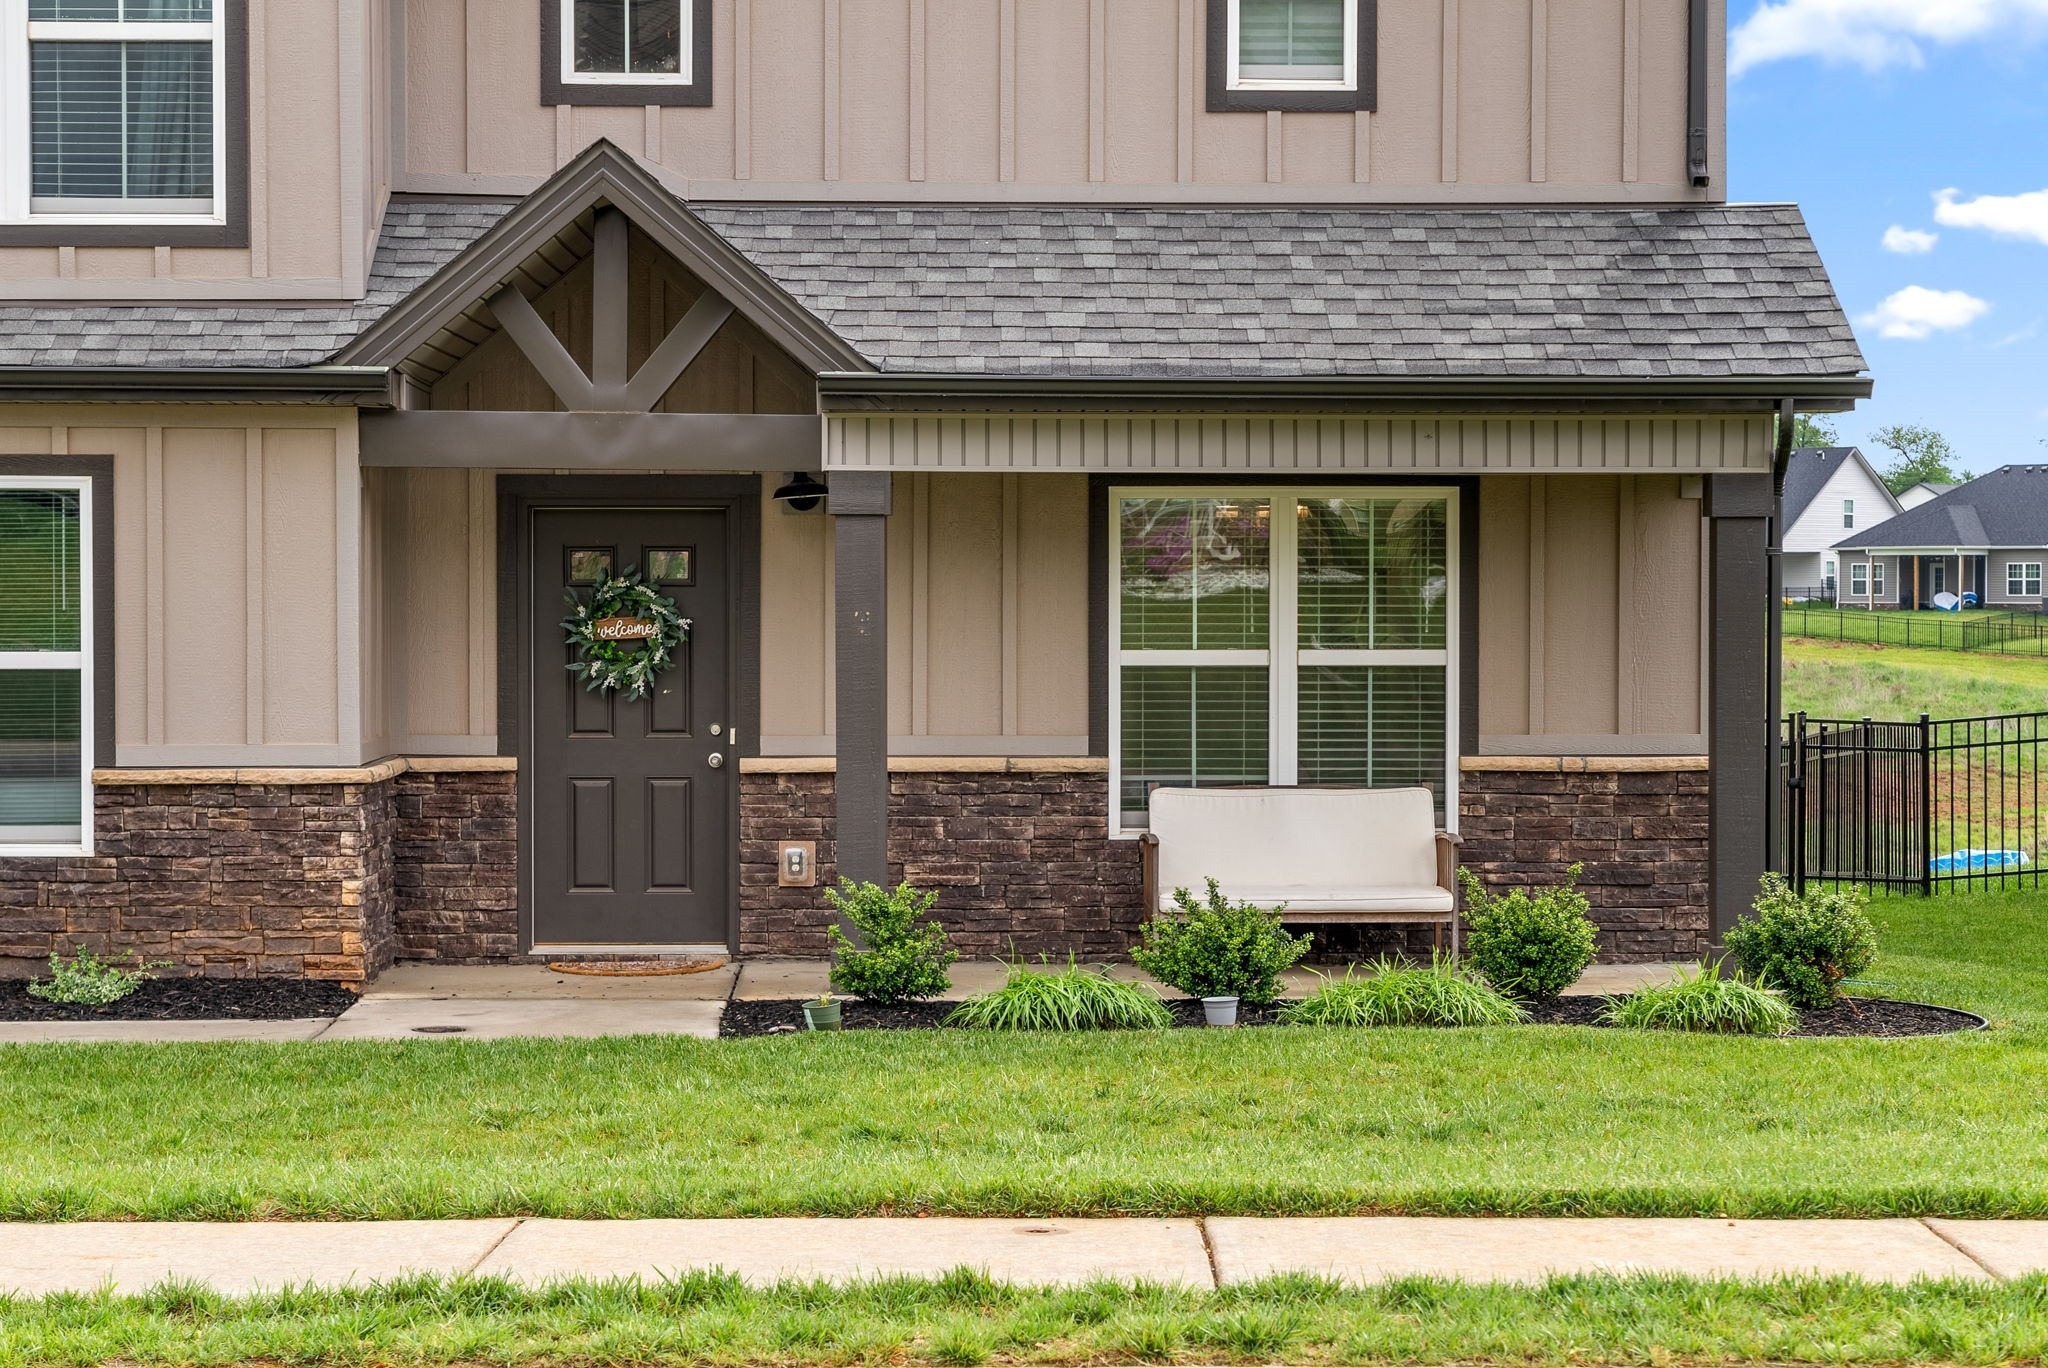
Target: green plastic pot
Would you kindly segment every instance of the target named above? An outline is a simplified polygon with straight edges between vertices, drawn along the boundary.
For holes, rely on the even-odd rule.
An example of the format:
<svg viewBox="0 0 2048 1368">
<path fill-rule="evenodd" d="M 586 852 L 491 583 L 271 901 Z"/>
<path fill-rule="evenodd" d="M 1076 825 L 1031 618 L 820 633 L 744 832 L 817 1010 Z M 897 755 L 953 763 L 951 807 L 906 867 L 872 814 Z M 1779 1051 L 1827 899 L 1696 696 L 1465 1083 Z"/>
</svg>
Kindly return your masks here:
<svg viewBox="0 0 2048 1368">
<path fill-rule="evenodd" d="M 807 1028 L 813 1031 L 838 1031 L 843 1029 L 842 1018 L 843 1005 L 839 1000 L 820 1002 L 805 1002 L 803 1006 Z"/>
</svg>

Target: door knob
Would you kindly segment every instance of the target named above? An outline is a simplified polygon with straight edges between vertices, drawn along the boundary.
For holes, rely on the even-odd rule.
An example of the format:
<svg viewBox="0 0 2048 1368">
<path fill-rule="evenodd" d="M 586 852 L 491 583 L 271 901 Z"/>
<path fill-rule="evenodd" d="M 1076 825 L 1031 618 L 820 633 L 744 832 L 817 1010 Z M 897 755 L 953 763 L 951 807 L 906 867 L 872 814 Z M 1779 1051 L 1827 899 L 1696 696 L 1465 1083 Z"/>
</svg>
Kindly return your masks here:
<svg viewBox="0 0 2048 1368">
<path fill-rule="evenodd" d="M 724 756 L 722 751 L 713 751 L 708 758 L 708 763 L 711 768 L 716 769 L 722 768 L 724 764 Z"/>
</svg>

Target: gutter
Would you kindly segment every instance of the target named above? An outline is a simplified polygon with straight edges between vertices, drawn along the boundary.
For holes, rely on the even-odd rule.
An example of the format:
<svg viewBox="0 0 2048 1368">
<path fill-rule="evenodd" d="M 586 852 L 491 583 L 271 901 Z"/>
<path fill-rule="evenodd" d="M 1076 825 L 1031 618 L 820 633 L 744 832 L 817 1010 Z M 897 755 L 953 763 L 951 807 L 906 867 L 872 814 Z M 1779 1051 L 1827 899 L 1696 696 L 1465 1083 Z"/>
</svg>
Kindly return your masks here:
<svg viewBox="0 0 2048 1368">
<path fill-rule="evenodd" d="M 322 366 L 286 369 L 250 367 L 182 368 L 115 367 L 0 367 L 0 402 L 193 402 L 286 403 L 383 408 L 395 406 L 395 372 L 386 367 Z"/>
<path fill-rule="evenodd" d="M 1612 408 L 1638 411 L 1728 409 L 1775 413 L 1785 401 L 1788 386 L 1796 388 L 1796 406 L 1804 412 L 1844 412 L 1873 393 L 1873 381 L 1865 376 L 1767 377 L 1497 377 L 1493 376 L 1181 377 L 1084 377 L 838 372 L 818 376 L 820 403 L 825 411 L 891 407 L 972 408 L 993 404 L 1077 408 L 1128 408 L 1139 405 L 1194 411 L 1295 406 L 1327 411 L 1348 406 L 1377 409 L 1405 406 L 1437 411 L 1482 406 Z"/>
<path fill-rule="evenodd" d="M 1687 141 L 1688 173 L 1693 187 L 1707 187 L 1711 182 L 1708 123 L 1710 98 L 1709 65 L 1711 30 L 1708 11 L 1710 0 L 1689 0 L 1689 51 L 1688 62 Z"/>
</svg>

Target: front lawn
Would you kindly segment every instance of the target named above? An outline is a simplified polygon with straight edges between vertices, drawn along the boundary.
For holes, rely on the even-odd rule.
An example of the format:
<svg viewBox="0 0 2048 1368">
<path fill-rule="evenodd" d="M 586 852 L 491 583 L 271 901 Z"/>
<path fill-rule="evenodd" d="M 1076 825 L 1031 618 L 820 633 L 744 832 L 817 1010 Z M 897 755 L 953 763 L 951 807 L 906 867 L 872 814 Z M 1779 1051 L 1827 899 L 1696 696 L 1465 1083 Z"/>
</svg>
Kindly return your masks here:
<svg viewBox="0 0 2048 1368">
<path fill-rule="evenodd" d="M 1 1047 L 0 1219 L 845 1214 L 929 1211 L 968 1214 L 1442 1212 L 1761 1216 L 1919 1214 L 2048 1216 L 2048 897 L 2032 894 L 1885 900 L 1875 910 L 1888 932 L 1873 991 L 1977 1009 L 1998 1024 L 1990 1033 L 1907 1040 L 1755 1040 L 1531 1026 L 1453 1030 L 1300 1028 L 1045 1036 L 892 1031 L 767 1039 Z"/>
<path fill-rule="evenodd" d="M 1816 718 L 1914 720 L 1924 711 L 1936 719 L 2042 711 L 2048 708 L 2048 660 L 2030 656 L 2001 656 L 1976 653 L 1792 639 L 1784 642 L 1783 705 L 1786 712 L 1803 711 Z"/>
</svg>

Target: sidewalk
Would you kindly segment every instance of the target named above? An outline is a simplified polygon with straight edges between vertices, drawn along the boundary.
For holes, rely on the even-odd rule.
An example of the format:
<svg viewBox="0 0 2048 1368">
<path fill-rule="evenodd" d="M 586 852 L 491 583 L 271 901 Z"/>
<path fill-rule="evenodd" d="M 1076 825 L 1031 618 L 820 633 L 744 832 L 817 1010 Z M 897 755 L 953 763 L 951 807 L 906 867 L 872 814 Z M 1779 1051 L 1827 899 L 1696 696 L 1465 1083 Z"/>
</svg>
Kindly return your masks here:
<svg viewBox="0 0 2048 1368">
<path fill-rule="evenodd" d="M 759 1283 L 786 1277 L 839 1281 L 876 1274 L 934 1277 L 964 1266 L 1019 1285 L 1072 1284 L 1095 1278 L 1142 1279 L 1206 1289 L 1287 1272 L 1312 1273 L 1361 1284 L 1421 1273 L 1477 1281 L 1531 1282 L 1555 1273 L 1647 1272 L 1755 1278 L 1816 1273 L 1901 1283 L 1918 1278 L 2005 1279 L 2048 1270 L 2048 1221 L 1449 1218 L 1220 1218 L 1199 1219 L 930 1218 L 578 1221 L 531 1219 L 340 1223 L 113 1223 L 0 1225 L 0 1293 L 35 1295 L 110 1287 L 132 1294 L 176 1276 L 232 1295 L 283 1286 L 370 1283 L 410 1273 L 492 1275 L 535 1286 L 562 1279 L 656 1278 L 717 1267 Z"/>
<path fill-rule="evenodd" d="M 716 1038 L 726 1001 L 813 998 L 830 986 L 828 960 L 756 958 L 689 975 L 622 977 L 564 974 L 541 965 L 457 966 L 405 962 L 374 979 L 357 1002 L 337 1018 L 270 1021 L 184 1021 L 0 1022 L 0 1044 L 106 1041 L 302 1041 L 486 1039 L 526 1036 L 563 1038 L 655 1034 Z M 1595 965 L 1566 994 L 1613 994 L 1669 979 L 1679 966 L 1656 964 Z M 967 960 L 951 966 L 949 1001 L 1001 986 L 1008 968 L 1000 961 Z M 1286 996 L 1295 997 L 1314 989 L 1315 972 L 1297 967 L 1284 974 Z M 1144 978 L 1134 966 L 1116 963 L 1110 971 L 1119 978 Z"/>
</svg>

